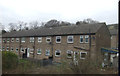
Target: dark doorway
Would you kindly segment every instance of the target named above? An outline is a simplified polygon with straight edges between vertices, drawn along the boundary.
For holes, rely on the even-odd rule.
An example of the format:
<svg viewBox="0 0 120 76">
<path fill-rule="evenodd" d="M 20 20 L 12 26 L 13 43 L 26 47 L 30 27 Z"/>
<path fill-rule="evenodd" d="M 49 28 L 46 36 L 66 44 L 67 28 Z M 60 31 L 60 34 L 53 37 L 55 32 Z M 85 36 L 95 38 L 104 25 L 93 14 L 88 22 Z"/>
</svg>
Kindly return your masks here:
<svg viewBox="0 0 120 76">
<path fill-rule="evenodd" d="M 27 49 L 25 49 L 23 54 L 23 58 L 27 58 Z"/>
</svg>

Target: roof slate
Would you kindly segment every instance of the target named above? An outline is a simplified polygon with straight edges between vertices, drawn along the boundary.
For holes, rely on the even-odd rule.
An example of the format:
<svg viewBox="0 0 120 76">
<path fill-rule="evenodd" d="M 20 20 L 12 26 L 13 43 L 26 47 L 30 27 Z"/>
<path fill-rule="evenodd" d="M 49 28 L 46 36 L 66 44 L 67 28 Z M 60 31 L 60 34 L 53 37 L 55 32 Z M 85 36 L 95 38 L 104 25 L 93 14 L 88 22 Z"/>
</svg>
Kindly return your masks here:
<svg viewBox="0 0 120 76">
<path fill-rule="evenodd" d="M 42 28 L 36 29 L 32 30 L 34 29 L 30 30 L 18 31 L 9 32 L 2 35 L 2 37 L 25 37 L 30 36 L 28 37 L 33 36 L 47 36 L 62 35 L 71 35 L 75 34 L 73 35 L 78 34 L 88 34 L 90 30 L 90 33 L 96 33 L 99 29 L 101 26 L 106 25 L 105 23 L 98 23 L 96 24 L 84 24 L 80 25 L 68 26 L 57 27 L 47 28 Z"/>
</svg>

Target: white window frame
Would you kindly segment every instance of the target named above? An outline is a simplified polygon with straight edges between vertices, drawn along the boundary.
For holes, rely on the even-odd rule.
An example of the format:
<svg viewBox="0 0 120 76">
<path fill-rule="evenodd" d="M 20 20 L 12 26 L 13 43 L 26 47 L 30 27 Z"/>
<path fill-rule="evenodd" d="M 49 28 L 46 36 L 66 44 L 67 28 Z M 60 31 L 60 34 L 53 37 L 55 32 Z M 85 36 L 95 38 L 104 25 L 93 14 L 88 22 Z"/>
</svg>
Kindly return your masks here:
<svg viewBox="0 0 120 76">
<path fill-rule="evenodd" d="M 61 36 L 56 36 L 56 43 L 61 43 Z M 60 38 L 60 42 L 57 41 L 58 37 Z"/>
<path fill-rule="evenodd" d="M 84 42 L 84 38 L 82 34 L 80 37 L 80 43 L 83 43 Z M 81 39 L 83 39 L 83 42 L 81 42 Z"/>
<path fill-rule="evenodd" d="M 5 51 L 5 47 L 3 45 L 2 50 L 3 51 Z"/>
<path fill-rule="evenodd" d="M 7 42 L 10 42 L 10 38 L 7 38 Z"/>
<path fill-rule="evenodd" d="M 11 47 L 11 51 L 15 51 L 14 50 L 14 48 L 12 47 Z M 13 50 L 12 50 L 12 49 L 13 49 Z"/>
<path fill-rule="evenodd" d="M 23 52 L 26 50 L 24 48 L 21 48 L 21 52 Z M 24 51 L 22 51 L 23 49 Z"/>
<path fill-rule="evenodd" d="M 19 42 L 19 38 L 16 38 L 16 42 Z"/>
<path fill-rule="evenodd" d="M 21 38 L 21 42 L 26 42 L 25 41 L 25 37 L 23 37 Z M 22 39 L 24 38 L 24 41 Z"/>
<path fill-rule="evenodd" d="M 56 57 L 60 57 L 61 56 L 61 50 L 56 50 L 55 51 L 55 55 Z M 60 55 L 56 55 L 56 51 L 57 53 L 59 51 L 60 53 Z"/>
<path fill-rule="evenodd" d="M 72 50 L 67 50 L 66 54 L 67 52 L 67 58 L 72 58 L 73 51 Z M 68 56 L 69 51 L 70 51 L 71 55 L 71 57 Z"/>
<path fill-rule="evenodd" d="M 34 37 L 30 37 L 30 42 L 34 42 Z"/>
<path fill-rule="evenodd" d="M 20 50 L 17 48 L 16 48 L 16 52 L 18 52 Z M 18 49 L 18 51 L 17 50 Z"/>
<path fill-rule="evenodd" d="M 30 53 L 33 54 L 34 50 L 35 49 L 30 49 Z"/>
<path fill-rule="evenodd" d="M 46 37 L 46 42 L 49 43 L 51 42 L 51 37 Z M 47 39 L 50 39 L 50 41 L 47 41 Z"/>
<path fill-rule="evenodd" d="M 3 39 L 3 43 L 7 42 L 6 41 L 6 39 Z"/>
<path fill-rule="evenodd" d="M 89 43 L 89 35 L 85 35 L 85 43 Z M 88 42 L 86 42 L 86 38 L 88 38 Z"/>
<path fill-rule="evenodd" d="M 41 54 L 41 50 L 42 49 L 37 49 L 37 55 L 38 54 Z M 40 53 L 38 53 L 39 50 L 40 52 Z"/>
<path fill-rule="evenodd" d="M 73 43 L 74 41 L 74 36 L 67 36 L 67 43 Z M 72 37 L 72 42 L 69 42 L 68 38 L 69 40 L 69 37 Z"/>
<path fill-rule="evenodd" d="M 80 59 L 86 59 L 81 57 L 81 53 L 85 53 L 87 56 L 87 52 L 80 52 Z"/>
<path fill-rule="evenodd" d="M 6 52 L 7 51 L 9 51 L 9 46 L 7 46 L 6 48 Z M 8 50 L 7 50 L 7 49 L 8 49 Z"/>
<path fill-rule="evenodd" d="M 42 37 L 38 37 L 38 42 L 41 43 L 42 41 Z"/>
<path fill-rule="evenodd" d="M 48 56 L 50 55 L 50 50 L 46 49 L 45 55 Z M 49 52 L 49 54 L 46 54 L 46 52 Z"/>
<path fill-rule="evenodd" d="M 11 38 L 11 42 L 14 42 L 14 38 Z"/>
</svg>

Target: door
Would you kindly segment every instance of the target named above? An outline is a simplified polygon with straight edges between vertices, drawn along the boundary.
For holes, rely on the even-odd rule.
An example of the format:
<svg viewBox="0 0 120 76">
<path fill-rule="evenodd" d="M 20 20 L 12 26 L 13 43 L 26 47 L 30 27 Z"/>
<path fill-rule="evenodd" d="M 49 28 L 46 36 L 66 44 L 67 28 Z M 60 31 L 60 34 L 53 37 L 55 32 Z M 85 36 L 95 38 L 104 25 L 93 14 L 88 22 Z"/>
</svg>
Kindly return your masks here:
<svg viewBox="0 0 120 76">
<path fill-rule="evenodd" d="M 31 49 L 27 48 L 27 57 L 29 57 L 30 50 Z"/>
</svg>

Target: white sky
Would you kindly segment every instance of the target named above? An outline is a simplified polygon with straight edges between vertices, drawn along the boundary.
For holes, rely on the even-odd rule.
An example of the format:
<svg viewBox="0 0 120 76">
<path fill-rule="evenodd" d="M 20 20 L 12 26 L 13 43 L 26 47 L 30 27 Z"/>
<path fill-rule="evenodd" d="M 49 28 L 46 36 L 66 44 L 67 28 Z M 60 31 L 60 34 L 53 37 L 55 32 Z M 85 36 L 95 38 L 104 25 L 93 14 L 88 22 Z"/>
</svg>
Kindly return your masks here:
<svg viewBox="0 0 120 76">
<path fill-rule="evenodd" d="M 106 22 L 106 24 L 111 24 L 118 23 L 118 0 L 0 0 L 0 23 L 7 26 L 9 22 L 15 22 L 15 23 L 19 21 L 27 22 L 34 21 L 46 22 L 52 19 L 55 19 L 63 21 L 67 21 L 73 23 L 77 22 L 78 21 L 82 21 L 84 19 L 89 18 L 93 18 L 91 19 L 96 20 L 102 22 Z"/>
</svg>

